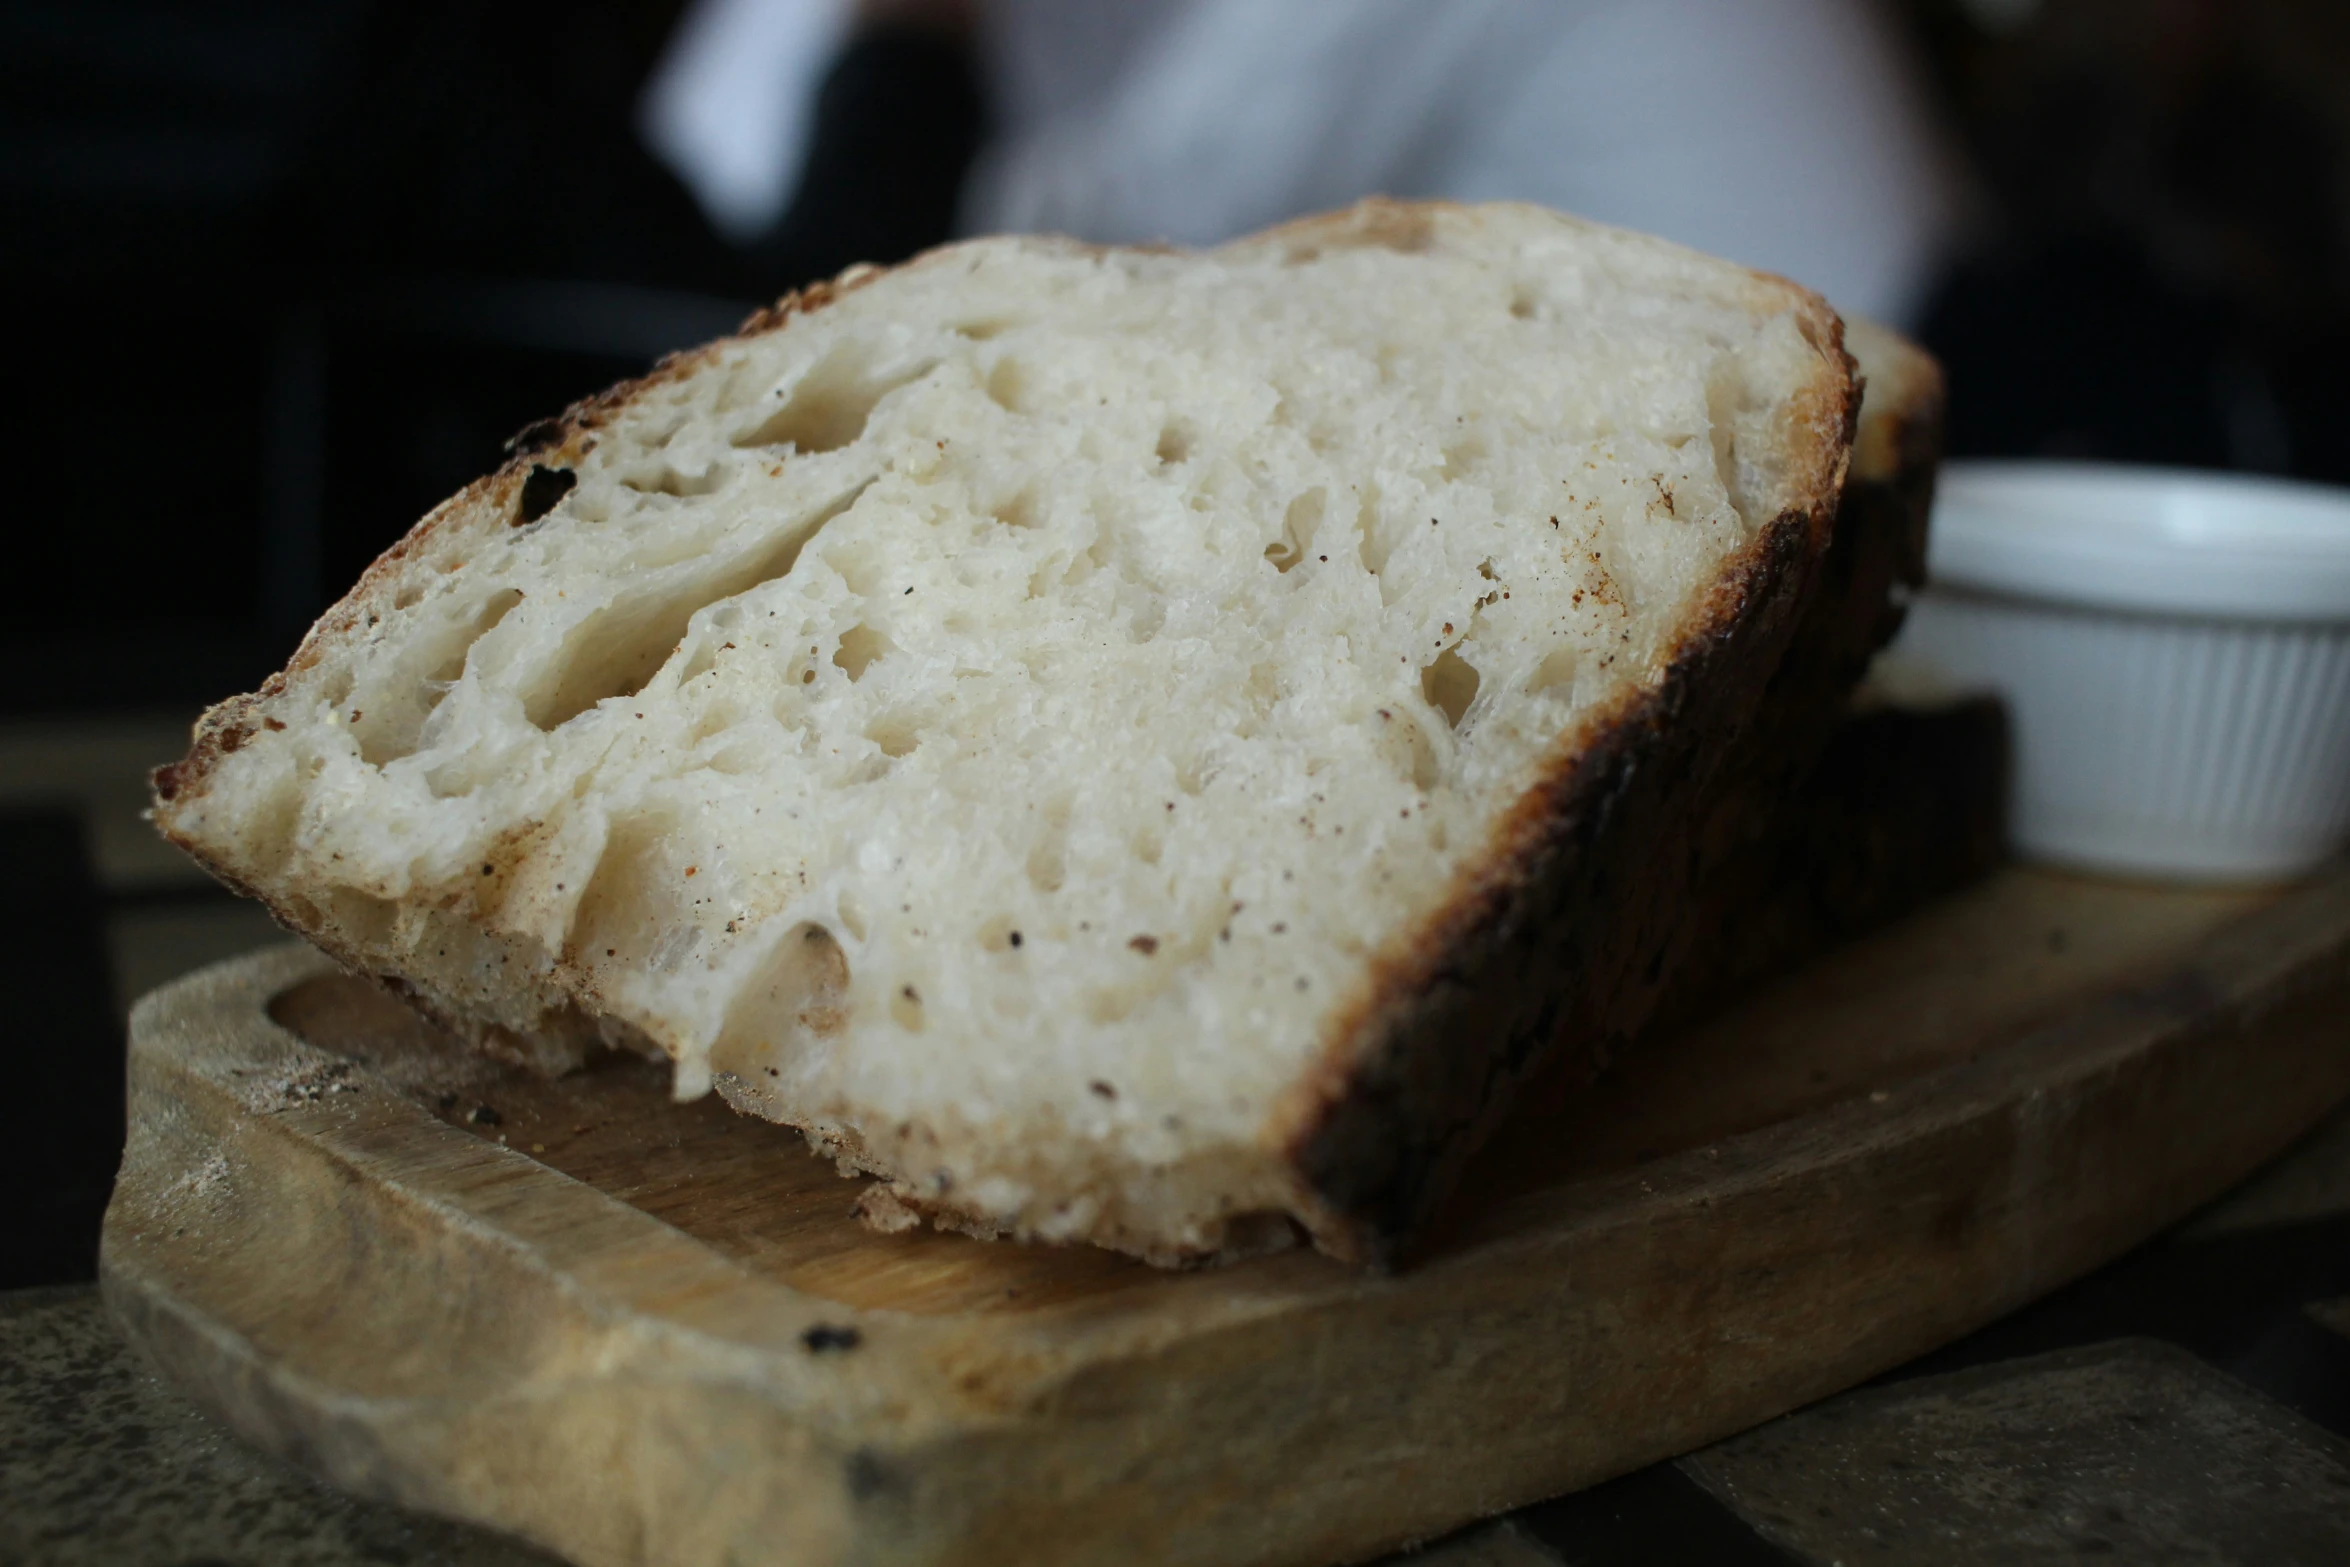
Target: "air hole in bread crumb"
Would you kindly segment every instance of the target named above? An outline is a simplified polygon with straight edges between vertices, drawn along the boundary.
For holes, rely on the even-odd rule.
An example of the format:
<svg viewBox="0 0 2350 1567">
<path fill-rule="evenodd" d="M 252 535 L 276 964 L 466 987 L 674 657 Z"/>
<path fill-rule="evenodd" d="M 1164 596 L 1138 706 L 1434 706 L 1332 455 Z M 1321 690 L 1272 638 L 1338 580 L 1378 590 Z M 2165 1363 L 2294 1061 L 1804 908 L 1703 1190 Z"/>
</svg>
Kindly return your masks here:
<svg viewBox="0 0 2350 1567">
<path fill-rule="evenodd" d="M 1422 691 L 1429 703 L 1445 714 L 1449 725 L 1457 729 L 1466 711 L 1477 695 L 1481 680 L 1478 670 L 1455 649 L 1447 649 L 1423 669 L 1421 675 Z"/>
<path fill-rule="evenodd" d="M 1358 533 L 1358 557 L 1364 569 L 1376 577 L 1381 574 L 1392 552 L 1392 544 L 1382 538 L 1379 515 L 1380 492 L 1376 484 L 1365 484 L 1360 491 L 1356 521 Z"/>
<path fill-rule="evenodd" d="M 704 608 L 788 575 L 808 542 L 831 521 L 850 509 L 874 481 L 869 479 L 829 505 L 770 536 L 764 550 L 732 565 L 714 564 L 704 574 L 678 581 L 675 577 L 621 596 L 573 627 L 564 640 L 561 655 L 525 699 L 525 717 L 541 731 L 551 731 L 606 700 L 637 695 L 682 643 L 694 615 Z"/>
<path fill-rule="evenodd" d="M 1018 492 L 998 506 L 992 513 L 995 521 L 1007 527 L 1026 529 L 1036 527 L 1041 520 L 1039 499 L 1032 487 Z"/>
<path fill-rule="evenodd" d="M 770 1062 L 779 1047 L 797 1034 L 826 1036 L 837 1033 L 847 1022 L 847 999 L 852 973 L 845 953 L 828 928 L 817 922 L 801 922 L 785 932 L 770 951 L 763 978 L 745 987 L 729 1009 L 711 1051 L 712 1070 L 744 1077 L 762 1069 L 769 1075 L 779 1075 Z"/>
<path fill-rule="evenodd" d="M 852 593 L 861 598 L 872 599 L 901 595 L 902 579 L 896 558 L 878 546 L 876 541 L 851 534 L 837 534 L 825 541 L 819 552 L 820 561 L 840 575 Z"/>
<path fill-rule="evenodd" d="M 1158 461 L 1167 464 L 1180 463 L 1189 457 L 1197 437 L 1197 430 L 1187 419 L 1170 419 L 1161 429 L 1155 450 Z"/>
<path fill-rule="evenodd" d="M 1522 320 L 1539 319 L 1541 311 L 1539 301 L 1530 289 L 1521 287 L 1514 291 L 1509 306 L 1509 312 L 1515 318 Z"/>
<path fill-rule="evenodd" d="M 624 965 L 678 960 L 689 950 L 688 943 L 654 944 L 651 934 L 670 926 L 686 886 L 668 852 L 677 835 L 678 820 L 665 810 L 647 810 L 612 822 L 592 870 L 586 875 L 565 942 L 571 954 L 601 954 Z M 699 940 L 699 926 L 688 924 L 689 940 Z"/>
<path fill-rule="evenodd" d="M 1017 326 L 1018 322 L 1011 318 L 985 318 L 951 326 L 950 330 L 956 334 L 974 342 L 988 341 Z"/>
<path fill-rule="evenodd" d="M 917 725 L 900 715 L 884 715 L 872 721 L 865 729 L 865 736 L 876 744 L 884 756 L 894 759 L 908 755 L 918 747 L 920 740 Z"/>
<path fill-rule="evenodd" d="M 843 1019 L 843 1003 L 852 975 L 845 953 L 831 931 L 820 923 L 804 922 L 789 932 L 777 950 L 787 990 L 796 996 L 799 1006 L 798 1020 L 819 1034 L 836 1031 Z"/>
<path fill-rule="evenodd" d="M 743 722 L 747 714 L 737 701 L 722 696 L 709 699 L 696 716 L 688 743 L 697 746 L 722 734 Z"/>
<path fill-rule="evenodd" d="M 755 741 L 728 741 L 712 751 L 701 765 L 709 771 L 728 776 L 754 775 L 762 772 L 772 758 L 765 745 Z"/>
<path fill-rule="evenodd" d="M 577 475 L 569 469 L 533 464 L 520 487 L 514 526 L 525 526 L 538 521 L 552 511 L 577 484 Z"/>
<path fill-rule="evenodd" d="M 831 661 L 854 681 L 859 680 L 872 663 L 895 649 L 889 638 L 860 622 L 843 634 Z"/>
<path fill-rule="evenodd" d="M 902 983 L 892 995 L 890 1009 L 893 1020 L 910 1032 L 922 1032 L 926 1025 L 923 1004 L 917 987 L 910 983 Z"/>
<path fill-rule="evenodd" d="M 494 591 L 484 599 L 464 626 L 457 643 L 426 678 L 432 682 L 448 683 L 460 678 L 475 646 L 526 600 L 523 590 L 510 587 Z"/>
<path fill-rule="evenodd" d="M 835 346 L 785 392 L 781 406 L 759 424 L 732 439 L 736 447 L 790 447 L 800 455 L 816 455 L 844 448 L 861 438 L 877 405 L 891 392 L 919 378 L 932 367 L 926 363 L 890 372 L 876 371 L 860 344 L 846 343 Z"/>
<path fill-rule="evenodd" d="M 984 381 L 984 390 L 989 399 L 1008 412 L 1026 413 L 1029 378 L 1026 367 L 1017 359 L 1008 355 L 998 360 Z"/>
<path fill-rule="evenodd" d="M 1471 436 L 1444 448 L 1441 475 L 1448 480 L 1457 480 L 1471 475 L 1483 464 L 1488 454 L 1486 446 L 1480 438 Z"/>
<path fill-rule="evenodd" d="M 638 466 L 620 474 L 620 485 L 641 494 L 657 494 L 683 498 L 712 494 L 722 487 L 731 474 L 727 466 L 713 461 L 699 474 L 685 474 L 672 464 L 662 462 Z"/>
<path fill-rule="evenodd" d="M 1285 510 L 1281 536 L 1265 548 L 1264 557 L 1285 575 L 1305 557 L 1305 541 L 1312 538 L 1321 521 L 1326 501 L 1326 490 L 1318 486 L 1296 497 Z"/>
<path fill-rule="evenodd" d="M 424 740 L 427 724 L 463 672 L 474 647 L 526 598 L 519 588 L 492 589 L 469 613 L 450 616 L 431 635 L 417 635 L 385 677 L 371 681 L 365 697 L 355 703 L 366 717 L 351 726 L 363 759 L 376 767 L 412 754 Z M 353 698 L 347 690 L 337 705 Z"/>
<path fill-rule="evenodd" d="M 718 652 L 731 648 L 732 644 L 718 642 L 709 636 L 702 636 L 678 675 L 679 686 L 689 685 L 715 669 Z M 694 736 L 697 740 L 705 737 L 711 730 L 698 728 Z"/>
<path fill-rule="evenodd" d="M 1544 657 L 1525 687 L 1530 695 L 1556 689 L 1571 690 L 1575 681 L 1578 664 L 1577 654 L 1571 649 L 1559 648 Z"/>
<path fill-rule="evenodd" d="M 852 893 L 843 893 L 836 904 L 836 913 L 843 927 L 853 939 L 861 943 L 867 938 L 868 926 L 862 906 Z"/>
</svg>

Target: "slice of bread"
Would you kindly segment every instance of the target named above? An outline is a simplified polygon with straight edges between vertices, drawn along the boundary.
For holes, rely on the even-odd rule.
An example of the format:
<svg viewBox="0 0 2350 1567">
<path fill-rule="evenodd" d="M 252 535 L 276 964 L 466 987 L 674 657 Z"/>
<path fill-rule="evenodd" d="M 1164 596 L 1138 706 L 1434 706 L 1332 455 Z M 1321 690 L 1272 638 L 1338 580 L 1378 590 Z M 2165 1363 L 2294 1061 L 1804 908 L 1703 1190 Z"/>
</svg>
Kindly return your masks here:
<svg viewBox="0 0 2350 1567">
<path fill-rule="evenodd" d="M 304 935 L 484 1046 L 557 1068 L 599 1042 L 666 1052 L 682 1096 L 710 1087 L 885 1180 L 868 1211 L 1026 1237 L 1096 1241 L 1167 1263 L 1281 1242 L 1298 1223 L 1328 1252 L 1372 1262 L 1392 1255 L 1522 1083 L 1637 1026 L 1653 995 L 1698 822 L 1817 589 L 1848 458 L 1858 392 L 1836 314 L 1806 290 L 1668 245 L 1530 208 L 1368 204 L 1199 255 L 992 239 L 845 276 L 528 433 L 515 461 L 432 512 L 319 623 L 282 674 L 205 716 L 190 756 L 156 777 L 162 830 Z"/>
</svg>

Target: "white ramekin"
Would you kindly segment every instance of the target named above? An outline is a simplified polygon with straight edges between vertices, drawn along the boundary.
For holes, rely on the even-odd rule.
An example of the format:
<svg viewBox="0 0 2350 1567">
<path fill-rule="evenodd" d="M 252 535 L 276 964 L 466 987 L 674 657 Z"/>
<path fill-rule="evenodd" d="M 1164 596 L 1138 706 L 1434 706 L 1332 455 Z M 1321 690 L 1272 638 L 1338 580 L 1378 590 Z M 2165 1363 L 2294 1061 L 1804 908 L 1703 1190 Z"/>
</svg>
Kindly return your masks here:
<svg viewBox="0 0 2350 1567">
<path fill-rule="evenodd" d="M 2014 722 L 2013 831 L 2017 850 L 2029 858 L 2086 869 L 2198 881 L 2275 881 L 2311 868 L 2350 839 L 2350 492 L 2269 479 L 2072 463 L 1959 461 L 1944 466 L 1930 534 L 1928 582 L 1890 659 L 1915 677 L 2001 693 Z"/>
</svg>

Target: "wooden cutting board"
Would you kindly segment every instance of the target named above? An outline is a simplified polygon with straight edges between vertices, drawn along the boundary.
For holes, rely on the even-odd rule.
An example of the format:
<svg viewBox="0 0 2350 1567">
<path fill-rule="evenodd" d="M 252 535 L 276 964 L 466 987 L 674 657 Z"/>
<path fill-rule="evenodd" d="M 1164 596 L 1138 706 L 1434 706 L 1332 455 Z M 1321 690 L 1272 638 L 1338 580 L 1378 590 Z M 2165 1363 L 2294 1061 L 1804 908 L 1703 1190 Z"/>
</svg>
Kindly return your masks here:
<svg viewBox="0 0 2350 1567">
<path fill-rule="evenodd" d="M 138 1343 L 250 1438 L 358 1490 L 512 1529 L 586 1563 L 1324 1563 L 1352 1559 L 1706 1443 L 1914 1357 L 2117 1254 L 2240 1178 L 2350 1093 L 2350 869 L 2285 894 L 2158 892 L 2016 870 L 1813 965 L 1700 1027 L 1638 1049 L 1573 1111 L 1505 1138 L 1423 1262 L 1380 1278 L 1294 1252 L 1220 1270 L 1169 1275 L 1106 1254 L 865 1231 L 848 1212 L 856 1189 L 784 1131 L 705 1102 L 670 1104 L 660 1069 L 622 1060 L 552 1083 L 469 1060 L 389 1001 L 297 947 L 212 968 L 148 998 L 132 1023 L 130 1144 L 104 1242 L 107 1298 Z"/>
</svg>

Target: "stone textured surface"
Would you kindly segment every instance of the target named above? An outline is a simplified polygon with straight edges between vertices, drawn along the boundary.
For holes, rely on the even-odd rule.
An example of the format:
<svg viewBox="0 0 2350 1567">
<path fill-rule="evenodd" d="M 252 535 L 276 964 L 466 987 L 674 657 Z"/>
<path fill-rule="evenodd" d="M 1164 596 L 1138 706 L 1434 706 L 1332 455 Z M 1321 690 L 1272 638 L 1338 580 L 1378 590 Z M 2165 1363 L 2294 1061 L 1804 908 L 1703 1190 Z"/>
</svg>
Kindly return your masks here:
<svg viewBox="0 0 2350 1567">
<path fill-rule="evenodd" d="M 94 1289 L 79 1287 L 0 1294 L 0 1563 L 64 1567 L 357 1567 L 560 1567 L 559 1559 L 491 1533 L 343 1495 L 250 1449 L 153 1374 L 122 1341 Z M 1561 1559 L 1519 1524 L 1506 1520 L 1477 1525 L 1417 1550 L 1386 1558 L 1380 1567 L 1558 1567 Z"/>
<path fill-rule="evenodd" d="M 2338 1564 L 2350 1560 L 2350 1444 L 2269 1401 L 2178 1348 L 2148 1340 L 2123 1340 L 1845 1395 L 1682 1460 L 1686 1469 L 1797 1560 L 1855 1567 L 2011 1567 L 2097 1558 L 2165 1563 Z"/>
<path fill-rule="evenodd" d="M 343 1496 L 247 1448 L 150 1373 L 121 1340 L 92 1287 L 0 1294 L 0 1562 L 56 1567 L 330 1567 L 364 1563 L 374 1567 L 549 1567 L 555 1558 L 483 1531 Z"/>
<path fill-rule="evenodd" d="M 2177 1349 L 2148 1341 L 2128 1341 L 1853 1394 L 1723 1444 L 1679 1464 L 1728 1506 L 1719 1525 L 1754 1543 L 1709 1538 L 1706 1560 L 1961 1564 L 2096 1559 L 2276 1563 L 2350 1561 L 2350 1446 L 2287 1413 Z M 551 1567 L 555 1559 L 499 1536 L 339 1495 L 259 1454 L 207 1420 L 124 1347 L 91 1289 L 0 1295 L 0 1562 L 138 1567 L 339 1567 L 343 1564 L 451 1563 L 456 1567 Z M 1566 1563 L 1680 1559 L 1690 1502 L 1713 1505 L 1665 1466 L 1383 1559 L 1379 1567 L 1557 1567 Z M 1612 1501 L 1616 1528 L 1576 1527 L 1575 1507 Z M 2350 1298 L 2309 1306 L 2312 1316 L 2350 1334 Z"/>
</svg>

